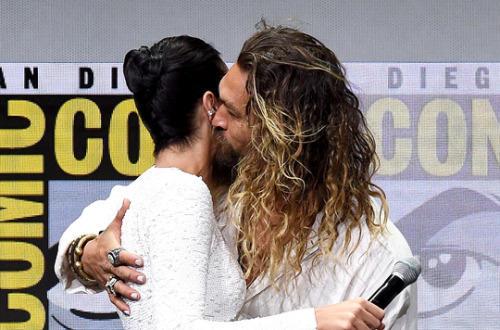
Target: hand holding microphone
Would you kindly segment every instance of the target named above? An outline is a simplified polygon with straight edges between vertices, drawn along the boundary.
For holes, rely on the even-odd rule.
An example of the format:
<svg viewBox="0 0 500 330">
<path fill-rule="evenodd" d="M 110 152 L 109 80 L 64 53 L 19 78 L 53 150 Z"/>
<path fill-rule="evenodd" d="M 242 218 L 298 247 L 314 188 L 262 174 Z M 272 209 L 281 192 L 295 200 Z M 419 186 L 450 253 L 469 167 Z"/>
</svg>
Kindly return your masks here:
<svg viewBox="0 0 500 330">
<path fill-rule="evenodd" d="M 318 330 L 329 329 L 384 329 L 385 325 L 382 322 L 384 315 L 383 309 L 387 307 L 394 298 L 407 286 L 416 281 L 421 271 L 421 267 L 417 258 L 413 257 L 401 260 L 396 263 L 391 274 L 377 291 L 367 300 L 360 298 L 351 299 L 337 304 L 318 308 L 315 308 L 315 312 Z"/>
</svg>

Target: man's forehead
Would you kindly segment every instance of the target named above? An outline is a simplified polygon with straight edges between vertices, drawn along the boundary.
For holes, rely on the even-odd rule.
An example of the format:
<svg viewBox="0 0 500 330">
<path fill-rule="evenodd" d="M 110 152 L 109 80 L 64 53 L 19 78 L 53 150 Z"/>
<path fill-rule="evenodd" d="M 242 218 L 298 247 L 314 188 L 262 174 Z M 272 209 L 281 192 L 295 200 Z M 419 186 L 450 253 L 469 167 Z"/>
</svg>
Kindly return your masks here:
<svg viewBox="0 0 500 330">
<path fill-rule="evenodd" d="M 235 106 L 240 106 L 245 105 L 248 101 L 248 94 L 246 90 L 246 86 L 248 74 L 245 72 L 243 72 L 235 63 L 228 72 L 222 79 L 219 85 L 219 92 L 221 100 L 226 103 L 229 103 Z"/>
</svg>

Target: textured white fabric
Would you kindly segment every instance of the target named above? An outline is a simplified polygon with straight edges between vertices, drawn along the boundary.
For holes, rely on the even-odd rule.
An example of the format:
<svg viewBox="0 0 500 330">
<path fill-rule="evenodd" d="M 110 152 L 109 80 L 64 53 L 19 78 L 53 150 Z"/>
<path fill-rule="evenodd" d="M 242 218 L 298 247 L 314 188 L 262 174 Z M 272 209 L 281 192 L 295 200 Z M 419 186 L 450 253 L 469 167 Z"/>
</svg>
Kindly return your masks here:
<svg viewBox="0 0 500 330">
<path fill-rule="evenodd" d="M 122 247 L 144 257 L 145 265 L 143 271 L 148 279 L 144 285 L 130 285 L 141 293 L 141 299 L 137 301 L 127 301 L 131 309 L 131 317 L 121 317 L 126 329 L 176 328 L 202 318 L 220 321 L 227 321 L 235 318 L 241 307 L 245 294 L 245 283 L 236 257 L 230 254 L 215 221 L 211 196 L 207 187 L 199 177 L 185 173 L 175 168 L 153 168 L 147 171 L 131 184 L 130 200 L 131 205 L 123 220 L 122 233 Z"/>
<path fill-rule="evenodd" d="M 406 240 L 392 222 L 388 221 L 388 233 L 373 240 L 368 231 L 366 224 L 362 227 L 360 244 L 351 256 L 340 257 L 338 264 L 329 258 L 322 258 L 322 263 L 312 271 L 312 264 L 315 253 L 313 251 L 305 257 L 302 263 L 303 270 L 300 276 L 289 285 L 287 289 L 277 292 L 267 278 L 254 282 L 247 291 L 247 297 L 239 317 L 243 318 L 262 317 L 297 309 L 329 305 L 357 297 L 369 298 L 382 284 L 392 271 L 394 263 L 412 255 Z M 387 329 L 417 329 L 417 287 L 414 283 L 396 297 L 390 305 L 385 308 L 385 316 L 383 321 Z M 334 256 L 339 256 L 343 246 L 343 240 L 338 240 L 331 251 Z M 354 241 L 359 236 L 359 230 L 355 230 L 352 235 Z M 338 229 L 341 238 L 344 234 L 346 229 L 342 227 Z M 318 214 L 315 227 L 316 229 L 323 214 Z M 280 287 L 284 287 L 283 279 L 279 279 L 278 283 Z M 374 208 L 378 209 L 378 205 L 373 201 Z"/>
<path fill-rule="evenodd" d="M 89 217 L 99 217 L 103 208 L 106 204 L 112 209 L 110 216 L 104 214 L 111 221 L 120 206 L 122 198 L 128 197 L 131 201 L 131 205 L 123 221 L 122 232 L 122 246 L 127 249 L 143 256 L 145 264 L 143 270 L 148 280 L 144 285 L 131 285 L 141 293 L 141 299 L 137 301 L 127 301 L 131 308 L 131 317 L 126 317 L 119 313 L 125 328 L 130 329 L 253 329 L 259 328 L 270 329 L 317 329 L 314 309 L 310 308 L 268 317 L 225 323 L 236 318 L 245 298 L 245 282 L 236 258 L 227 247 L 213 215 L 212 200 L 208 189 L 200 178 L 183 172 L 174 168 L 158 168 L 152 167 L 126 188 L 113 189 L 112 196 L 107 201 L 99 203 L 99 207 L 92 205 L 86 208 L 82 216 Z M 77 280 L 68 278 L 69 271 L 60 269 L 63 264 L 60 259 L 56 264 L 56 272 L 69 292 L 77 292 L 83 289 Z M 78 230 L 80 226 L 74 225 L 67 230 Z M 64 249 L 65 243 L 60 243 L 59 252 Z M 93 292 L 97 289 L 91 289 L 86 292 Z M 70 233 L 62 235 L 74 236 Z"/>
</svg>

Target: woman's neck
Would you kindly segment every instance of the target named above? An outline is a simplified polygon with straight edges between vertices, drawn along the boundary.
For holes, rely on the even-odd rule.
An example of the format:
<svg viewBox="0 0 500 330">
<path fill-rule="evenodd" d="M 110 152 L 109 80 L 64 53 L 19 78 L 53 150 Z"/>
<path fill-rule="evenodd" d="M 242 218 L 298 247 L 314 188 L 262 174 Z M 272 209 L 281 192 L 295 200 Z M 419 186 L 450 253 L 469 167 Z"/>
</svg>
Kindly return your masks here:
<svg viewBox="0 0 500 330">
<path fill-rule="evenodd" d="M 175 167 L 185 172 L 202 177 L 203 181 L 210 187 L 211 179 L 211 162 L 210 151 L 199 143 L 195 143 L 185 147 L 173 146 L 162 149 L 158 154 L 155 161 L 155 166 L 158 168 Z"/>
</svg>

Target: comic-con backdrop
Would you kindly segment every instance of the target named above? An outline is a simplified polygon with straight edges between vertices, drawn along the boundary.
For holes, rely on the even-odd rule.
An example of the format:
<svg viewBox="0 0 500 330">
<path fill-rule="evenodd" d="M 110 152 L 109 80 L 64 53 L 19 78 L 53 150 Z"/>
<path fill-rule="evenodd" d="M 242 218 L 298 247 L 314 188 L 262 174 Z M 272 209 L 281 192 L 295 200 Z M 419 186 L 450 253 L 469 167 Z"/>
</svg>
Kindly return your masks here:
<svg viewBox="0 0 500 330">
<path fill-rule="evenodd" d="M 386 192 L 390 207 L 390 217 L 404 234 L 423 265 L 423 272 L 418 281 L 419 307 L 419 329 L 496 328 L 500 317 L 500 246 L 496 240 L 500 233 L 500 63 L 347 63 L 346 67 L 353 89 L 361 99 L 362 106 L 376 139 L 381 166 L 376 179 Z M 153 164 L 152 143 L 137 115 L 134 104 L 122 78 L 121 65 L 117 63 L 3 63 L 0 69 L 0 329 L 12 327 L 62 329 L 73 328 L 122 328 L 117 314 L 105 295 L 69 295 L 64 293 L 54 274 L 53 264 L 59 238 L 64 230 L 90 202 L 107 197 L 112 186 L 129 182 Z"/>
</svg>

